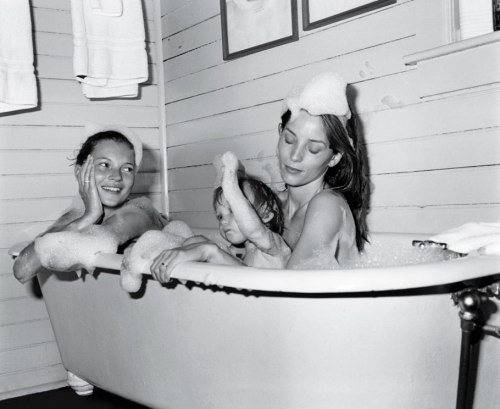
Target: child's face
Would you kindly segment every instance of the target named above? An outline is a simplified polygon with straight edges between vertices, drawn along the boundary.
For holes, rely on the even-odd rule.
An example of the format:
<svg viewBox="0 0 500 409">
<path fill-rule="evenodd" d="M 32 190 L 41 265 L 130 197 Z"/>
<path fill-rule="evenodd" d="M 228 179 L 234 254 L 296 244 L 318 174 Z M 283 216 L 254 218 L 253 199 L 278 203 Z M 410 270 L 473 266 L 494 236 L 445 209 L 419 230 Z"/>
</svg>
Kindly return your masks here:
<svg viewBox="0 0 500 409">
<path fill-rule="evenodd" d="M 102 204 L 107 207 L 114 208 L 124 203 L 128 198 L 131 192 L 135 179 L 135 160 L 134 151 L 124 144 L 109 140 L 103 140 L 96 145 L 92 153 L 94 159 L 95 181 Z"/>
<path fill-rule="evenodd" d="M 215 211 L 219 224 L 219 229 L 221 236 L 234 245 L 238 245 L 244 243 L 247 239 L 241 232 L 232 212 L 223 194 L 222 193 L 220 199 L 215 207 Z"/>
</svg>

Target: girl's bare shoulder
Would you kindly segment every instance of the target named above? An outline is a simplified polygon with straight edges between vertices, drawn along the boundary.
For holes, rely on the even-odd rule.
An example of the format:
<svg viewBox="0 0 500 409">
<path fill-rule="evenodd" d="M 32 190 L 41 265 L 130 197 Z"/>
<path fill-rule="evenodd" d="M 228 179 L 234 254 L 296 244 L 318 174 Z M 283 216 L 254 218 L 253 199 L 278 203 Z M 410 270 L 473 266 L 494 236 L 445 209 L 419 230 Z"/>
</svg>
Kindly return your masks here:
<svg viewBox="0 0 500 409">
<path fill-rule="evenodd" d="M 148 197 L 142 196 L 131 199 L 124 204 L 118 209 L 117 209 L 115 214 L 124 216 L 128 214 L 141 214 L 148 217 L 155 225 L 161 229 L 169 222 L 166 216 L 157 210 L 152 201 Z"/>
</svg>

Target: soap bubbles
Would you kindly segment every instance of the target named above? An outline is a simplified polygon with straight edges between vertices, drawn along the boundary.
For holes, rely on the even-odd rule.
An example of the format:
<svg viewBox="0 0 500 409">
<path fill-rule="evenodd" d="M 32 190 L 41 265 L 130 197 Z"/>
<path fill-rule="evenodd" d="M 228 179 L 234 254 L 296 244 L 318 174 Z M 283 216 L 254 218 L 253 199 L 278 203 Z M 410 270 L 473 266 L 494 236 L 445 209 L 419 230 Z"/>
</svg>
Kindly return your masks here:
<svg viewBox="0 0 500 409">
<path fill-rule="evenodd" d="M 125 251 L 120 270 L 120 281 L 122 288 L 126 291 L 131 293 L 136 292 L 140 289 L 142 282 L 142 273 L 149 273 L 149 269 L 154 259 L 164 250 L 180 247 L 186 239 L 194 235 L 191 229 L 184 221 L 170 221 L 162 231 L 148 231 L 141 236 L 133 246 Z"/>
<path fill-rule="evenodd" d="M 95 263 L 97 256 L 101 253 L 116 253 L 118 246 L 118 242 L 115 236 L 101 226 L 93 225 L 86 232 L 69 231 L 49 233 L 35 240 L 35 251 L 43 267 L 56 271 L 72 271 L 84 269 L 91 273 L 95 268 Z"/>
</svg>

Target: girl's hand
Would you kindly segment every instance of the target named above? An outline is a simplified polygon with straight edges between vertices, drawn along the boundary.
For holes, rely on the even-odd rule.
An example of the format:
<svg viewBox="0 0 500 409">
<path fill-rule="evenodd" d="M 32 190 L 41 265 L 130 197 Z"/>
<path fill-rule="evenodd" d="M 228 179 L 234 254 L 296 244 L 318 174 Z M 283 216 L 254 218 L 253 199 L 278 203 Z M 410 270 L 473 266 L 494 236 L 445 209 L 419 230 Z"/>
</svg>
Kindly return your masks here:
<svg viewBox="0 0 500 409">
<path fill-rule="evenodd" d="M 180 247 L 162 251 L 153 261 L 151 265 L 150 270 L 154 278 L 158 281 L 164 283 L 168 282 L 170 280 L 173 270 L 179 264 L 188 261 L 210 262 L 214 260 L 215 249 L 219 250 L 219 248 L 213 243 L 206 241 L 199 241 Z"/>
<path fill-rule="evenodd" d="M 212 263 L 226 265 L 242 265 L 242 261 L 219 248 L 216 244 L 208 241 L 201 241 L 180 247 L 163 251 L 156 257 L 151 265 L 150 270 L 154 278 L 158 281 L 164 283 L 169 281 L 173 271 L 178 264 L 189 261 L 207 262 Z"/>
<path fill-rule="evenodd" d="M 84 164 L 77 170 L 76 175 L 79 185 L 79 193 L 84 203 L 85 209 L 85 215 L 91 219 L 94 224 L 103 214 L 103 208 L 95 182 L 94 163 L 92 155 L 89 155 Z"/>
<path fill-rule="evenodd" d="M 164 250 L 156 257 L 151 265 L 150 270 L 154 278 L 158 281 L 162 283 L 166 283 L 170 280 L 172 272 L 177 265 L 178 264 L 184 261 L 189 261 L 191 260 L 186 251 L 182 248 L 173 248 L 175 249 Z"/>
</svg>

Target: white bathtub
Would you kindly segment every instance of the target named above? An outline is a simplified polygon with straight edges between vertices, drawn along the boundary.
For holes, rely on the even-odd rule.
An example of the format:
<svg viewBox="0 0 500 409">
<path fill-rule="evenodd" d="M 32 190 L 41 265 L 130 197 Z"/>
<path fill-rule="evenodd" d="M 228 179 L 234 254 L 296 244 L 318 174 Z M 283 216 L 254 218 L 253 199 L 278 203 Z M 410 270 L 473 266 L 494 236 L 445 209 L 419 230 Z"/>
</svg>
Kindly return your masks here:
<svg viewBox="0 0 500 409">
<path fill-rule="evenodd" d="M 261 270 L 186 262 L 175 270 L 174 276 L 188 283 L 163 286 L 149 278 L 140 295 L 132 296 L 120 289 L 118 273 L 109 271 L 78 279 L 74 273 L 43 274 L 39 278 L 64 365 L 70 371 L 94 385 L 153 408 L 213 409 L 380 409 L 446 409 L 455 407 L 461 336 L 458 309 L 449 297 L 457 288 L 453 283 L 495 275 L 499 280 L 500 258 L 481 256 L 412 266 L 330 271 L 307 271 Z M 481 343 L 474 408 L 497 408 L 500 401 L 500 339 L 486 335 Z M 402 240 L 410 246 L 413 235 L 378 235 L 374 238 L 390 245 Z M 113 255 L 102 258 L 107 265 L 119 264 L 120 256 Z M 489 322 L 500 325 L 499 312 L 493 312 Z M 196 285 L 195 280 L 224 287 Z"/>
</svg>

